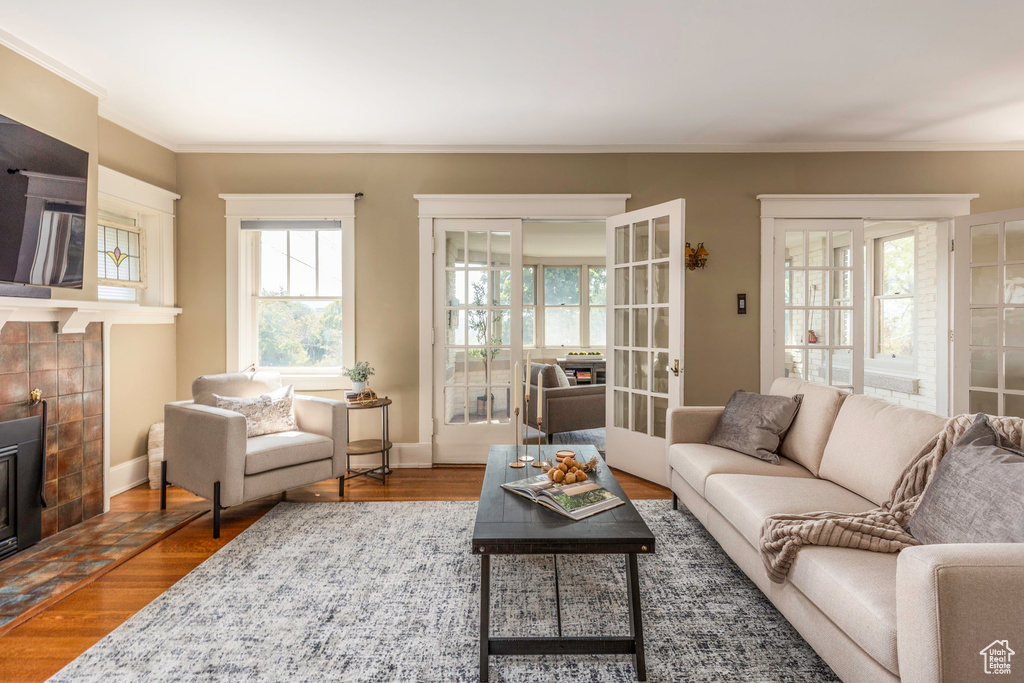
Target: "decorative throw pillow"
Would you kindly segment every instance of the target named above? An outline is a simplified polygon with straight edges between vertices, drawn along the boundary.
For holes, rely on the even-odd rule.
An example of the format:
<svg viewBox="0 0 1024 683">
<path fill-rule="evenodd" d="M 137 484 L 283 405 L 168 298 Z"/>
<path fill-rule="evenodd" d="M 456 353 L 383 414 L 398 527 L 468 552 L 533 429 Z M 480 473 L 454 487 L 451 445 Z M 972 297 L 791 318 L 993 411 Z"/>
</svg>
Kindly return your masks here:
<svg viewBox="0 0 1024 683">
<path fill-rule="evenodd" d="M 782 437 L 791 425 L 798 411 L 802 398 L 802 393 L 792 397 L 758 394 L 737 390 L 730 399 L 708 444 L 730 449 L 775 464 L 780 462 L 777 453 Z"/>
<path fill-rule="evenodd" d="M 242 414 L 246 418 L 247 438 L 268 434 L 298 429 L 293 410 L 294 393 L 292 385 L 287 385 L 269 393 L 252 398 L 225 397 L 214 394 L 217 407 Z"/>
<path fill-rule="evenodd" d="M 563 368 L 556 364 L 553 365 L 557 381 L 559 387 L 563 388 L 571 386 L 567 376 Z"/>
<path fill-rule="evenodd" d="M 1024 498 L 1020 495 L 1024 488 L 1024 453 L 1005 441 L 989 422 L 985 415 L 979 413 L 974 422 L 941 460 L 908 525 L 910 533 L 923 544 L 948 543 L 1024 543 Z"/>
</svg>

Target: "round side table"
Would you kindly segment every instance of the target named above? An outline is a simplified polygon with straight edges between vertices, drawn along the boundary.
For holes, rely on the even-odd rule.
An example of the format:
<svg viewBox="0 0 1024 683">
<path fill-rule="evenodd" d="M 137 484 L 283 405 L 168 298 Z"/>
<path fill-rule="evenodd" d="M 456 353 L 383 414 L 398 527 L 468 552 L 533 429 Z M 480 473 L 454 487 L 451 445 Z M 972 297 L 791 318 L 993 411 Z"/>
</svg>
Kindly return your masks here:
<svg viewBox="0 0 1024 683">
<path fill-rule="evenodd" d="M 360 477 L 366 477 L 375 479 L 385 484 L 387 476 L 391 474 L 390 465 L 390 451 L 393 446 L 389 433 L 389 417 L 388 410 L 393 401 L 386 397 L 382 397 L 371 403 L 361 404 L 357 403 L 349 404 L 346 414 L 346 426 L 350 429 L 349 412 L 356 410 L 366 410 L 379 409 L 381 413 L 381 437 L 377 439 L 365 439 L 348 442 L 346 450 L 346 474 L 343 481 Z M 380 466 L 354 471 L 351 467 L 351 456 L 373 455 L 379 453 L 381 457 Z"/>
</svg>

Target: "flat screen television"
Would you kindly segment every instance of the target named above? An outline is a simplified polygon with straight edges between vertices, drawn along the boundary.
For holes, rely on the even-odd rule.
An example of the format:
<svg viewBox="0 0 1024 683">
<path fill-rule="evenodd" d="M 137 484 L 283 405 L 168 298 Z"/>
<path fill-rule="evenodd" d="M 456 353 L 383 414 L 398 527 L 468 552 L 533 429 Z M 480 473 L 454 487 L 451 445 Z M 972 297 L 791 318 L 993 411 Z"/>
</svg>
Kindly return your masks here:
<svg viewBox="0 0 1024 683">
<path fill-rule="evenodd" d="M 87 180 L 89 165 L 88 153 L 0 114 L 0 282 L 49 287 L 82 288 L 85 254 Z"/>
</svg>

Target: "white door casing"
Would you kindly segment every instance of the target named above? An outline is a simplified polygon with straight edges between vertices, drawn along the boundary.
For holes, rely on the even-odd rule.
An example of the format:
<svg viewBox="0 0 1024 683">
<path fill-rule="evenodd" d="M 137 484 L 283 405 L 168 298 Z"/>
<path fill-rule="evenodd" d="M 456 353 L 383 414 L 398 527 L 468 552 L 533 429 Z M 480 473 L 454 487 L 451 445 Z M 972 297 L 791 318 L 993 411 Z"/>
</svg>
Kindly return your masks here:
<svg viewBox="0 0 1024 683">
<path fill-rule="evenodd" d="M 685 201 L 679 199 L 607 218 L 607 275 L 608 318 L 607 329 L 606 458 L 609 465 L 654 482 L 667 485 L 665 467 L 667 415 L 670 410 L 683 404 L 684 291 L 683 258 Z"/>
<path fill-rule="evenodd" d="M 435 439 L 439 451 L 456 462 L 471 462 L 487 455 L 485 444 L 511 443 L 515 435 L 513 408 L 514 399 L 512 377 L 514 364 L 522 357 L 522 219 L 435 219 L 435 300 L 434 401 L 437 428 Z"/>
<path fill-rule="evenodd" d="M 953 280 L 953 414 L 981 412 L 996 415 L 1024 416 L 1024 208 L 958 217 L 954 223 Z"/>
</svg>

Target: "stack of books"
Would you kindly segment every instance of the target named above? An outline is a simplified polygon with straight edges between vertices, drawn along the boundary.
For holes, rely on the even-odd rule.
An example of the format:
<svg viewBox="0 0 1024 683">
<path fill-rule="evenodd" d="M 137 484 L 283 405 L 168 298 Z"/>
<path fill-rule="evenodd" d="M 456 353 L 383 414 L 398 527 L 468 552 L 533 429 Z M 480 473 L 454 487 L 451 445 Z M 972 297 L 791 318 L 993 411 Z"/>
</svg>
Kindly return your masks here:
<svg viewBox="0 0 1024 683">
<path fill-rule="evenodd" d="M 525 497 L 558 513 L 577 521 L 624 504 L 622 499 L 590 480 L 578 484 L 560 485 L 555 483 L 544 473 L 523 480 L 502 484 L 503 488 L 515 494 Z"/>
</svg>

